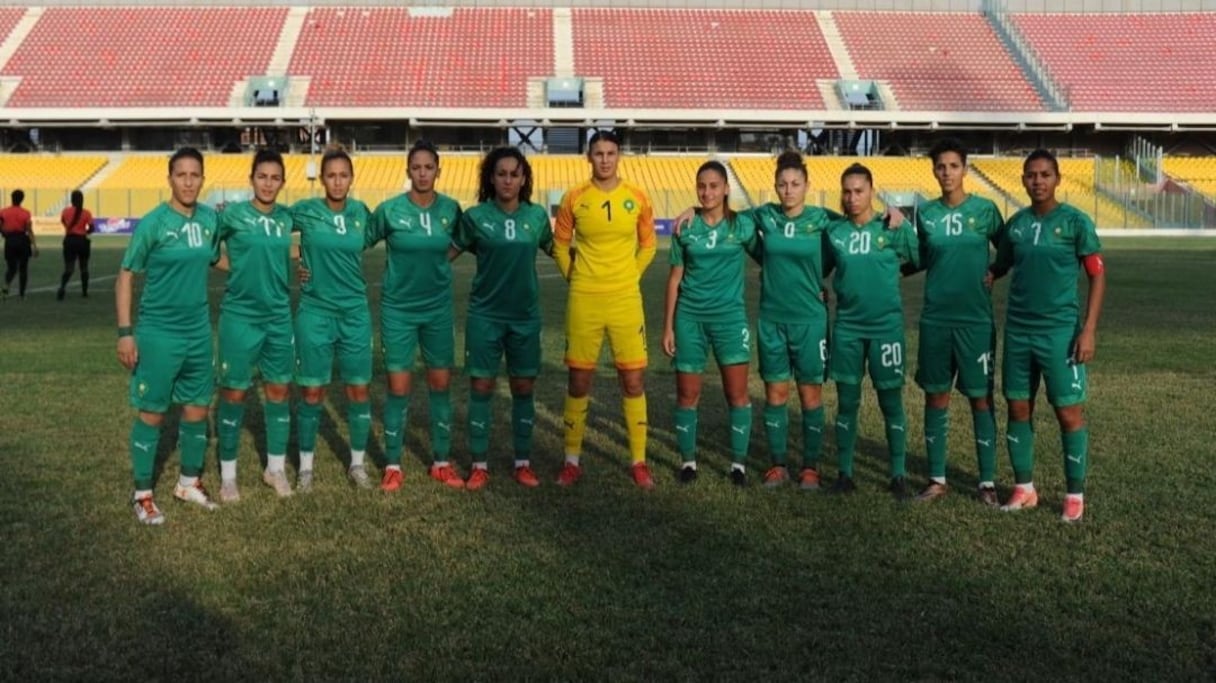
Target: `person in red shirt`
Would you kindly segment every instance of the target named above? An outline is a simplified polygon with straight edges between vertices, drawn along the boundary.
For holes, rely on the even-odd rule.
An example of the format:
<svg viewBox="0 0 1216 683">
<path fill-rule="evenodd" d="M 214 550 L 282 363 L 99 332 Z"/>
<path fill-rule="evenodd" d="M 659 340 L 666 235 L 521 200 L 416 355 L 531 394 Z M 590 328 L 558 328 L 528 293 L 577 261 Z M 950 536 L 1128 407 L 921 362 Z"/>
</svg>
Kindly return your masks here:
<svg viewBox="0 0 1216 683">
<path fill-rule="evenodd" d="M 3 236 L 6 267 L 4 285 L 0 293 L 0 298 L 7 298 L 13 277 L 19 275 L 19 295 L 24 300 L 28 281 L 28 264 L 31 256 L 37 256 L 38 252 L 32 229 L 32 218 L 30 212 L 21 206 L 25 196 L 24 192 L 19 189 L 11 193 L 12 205 L 0 211 L 0 232 Z"/>
<path fill-rule="evenodd" d="M 63 245 L 64 271 L 61 277 L 61 283 L 57 293 L 57 300 L 64 300 L 66 293 L 66 287 L 72 276 L 77 262 L 79 262 L 82 294 L 83 298 L 88 298 L 89 273 L 88 268 L 91 246 L 88 235 L 93 232 L 93 216 L 83 205 L 83 193 L 79 190 L 74 190 L 70 197 L 70 206 L 65 208 L 61 214 L 61 222 L 65 230 Z"/>
</svg>

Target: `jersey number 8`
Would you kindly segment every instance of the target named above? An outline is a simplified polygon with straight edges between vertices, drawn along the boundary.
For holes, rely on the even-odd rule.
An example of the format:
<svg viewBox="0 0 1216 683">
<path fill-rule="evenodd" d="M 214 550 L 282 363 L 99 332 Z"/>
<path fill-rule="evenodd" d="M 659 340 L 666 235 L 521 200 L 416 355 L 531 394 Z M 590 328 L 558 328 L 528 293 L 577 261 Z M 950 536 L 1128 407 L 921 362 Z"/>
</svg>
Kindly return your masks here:
<svg viewBox="0 0 1216 683">
<path fill-rule="evenodd" d="M 516 224 L 514 219 L 508 219 L 504 221 L 505 233 L 505 237 L 509 240 L 515 240 L 516 236 Z"/>
</svg>

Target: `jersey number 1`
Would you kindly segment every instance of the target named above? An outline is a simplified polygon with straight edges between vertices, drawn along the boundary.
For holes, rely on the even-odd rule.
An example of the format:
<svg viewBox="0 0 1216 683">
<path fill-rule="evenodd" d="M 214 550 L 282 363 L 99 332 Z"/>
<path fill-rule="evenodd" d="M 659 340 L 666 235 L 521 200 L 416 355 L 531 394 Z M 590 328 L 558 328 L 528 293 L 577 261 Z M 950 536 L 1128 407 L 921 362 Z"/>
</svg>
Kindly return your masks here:
<svg viewBox="0 0 1216 683">
<path fill-rule="evenodd" d="M 602 205 L 601 203 L 601 208 L 605 209 L 606 213 L 607 219 L 610 223 L 612 221 L 612 217 L 611 204 L 610 200 L 606 200 Z"/>
</svg>

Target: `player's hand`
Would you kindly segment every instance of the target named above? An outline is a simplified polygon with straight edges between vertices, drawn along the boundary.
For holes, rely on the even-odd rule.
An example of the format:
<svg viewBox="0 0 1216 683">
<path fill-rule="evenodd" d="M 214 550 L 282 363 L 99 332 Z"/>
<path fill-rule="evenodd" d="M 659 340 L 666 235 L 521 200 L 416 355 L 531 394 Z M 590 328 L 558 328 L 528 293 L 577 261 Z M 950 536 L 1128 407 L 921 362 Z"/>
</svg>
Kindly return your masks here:
<svg viewBox="0 0 1216 683">
<path fill-rule="evenodd" d="M 987 270 L 983 279 L 983 285 L 987 290 L 991 290 L 994 284 L 995 280 L 995 276 L 991 270 Z"/>
<path fill-rule="evenodd" d="M 129 336 L 120 337 L 117 341 L 117 353 L 118 361 L 128 370 L 132 370 L 138 361 L 138 351 L 134 336 Z"/>
<path fill-rule="evenodd" d="M 1074 356 L 1075 363 L 1082 364 L 1086 363 L 1094 358 L 1096 350 L 1096 336 L 1093 330 L 1083 328 L 1075 343 Z"/>
<path fill-rule="evenodd" d="M 674 331 L 671 329 L 665 329 L 662 338 L 662 347 L 665 354 L 670 357 L 674 357 L 675 351 L 675 344 Z"/>
<path fill-rule="evenodd" d="M 672 225 L 673 236 L 679 237 L 683 229 L 686 225 L 690 225 L 693 219 L 696 215 L 696 211 L 695 207 L 690 207 L 676 217 Z"/>
<path fill-rule="evenodd" d="M 301 263 L 298 268 L 298 279 L 301 284 L 306 284 L 310 281 L 311 277 L 311 273 L 309 269 Z"/>
<path fill-rule="evenodd" d="M 888 230 L 897 230 L 905 223 L 905 215 L 896 207 L 888 207 L 884 215 L 887 224 L 886 226 Z"/>
</svg>

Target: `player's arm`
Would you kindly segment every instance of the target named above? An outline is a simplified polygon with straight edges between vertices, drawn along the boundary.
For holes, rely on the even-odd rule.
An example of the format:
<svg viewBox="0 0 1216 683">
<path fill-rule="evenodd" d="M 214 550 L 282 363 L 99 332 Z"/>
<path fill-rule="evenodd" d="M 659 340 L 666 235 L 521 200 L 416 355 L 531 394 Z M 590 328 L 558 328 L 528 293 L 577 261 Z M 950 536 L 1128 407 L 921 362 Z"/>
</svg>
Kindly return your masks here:
<svg viewBox="0 0 1216 683">
<path fill-rule="evenodd" d="M 571 276 L 575 253 L 573 245 L 574 239 L 575 223 L 572 207 L 575 200 L 575 191 L 569 191 L 564 195 L 557 214 L 553 230 L 554 249 L 553 253 L 559 272 L 568 282 Z"/>
<path fill-rule="evenodd" d="M 645 271 L 653 261 L 657 253 L 657 238 L 654 220 L 653 207 L 648 197 L 643 196 L 638 198 L 642 205 L 637 222 L 637 236 L 638 246 L 635 258 L 636 270 L 640 281 Z"/>
<path fill-rule="evenodd" d="M 678 215 L 674 220 L 672 226 L 672 232 L 673 236 L 678 237 L 683 229 L 691 225 L 693 218 L 699 215 L 700 208 L 696 206 L 690 206 Z"/>
<path fill-rule="evenodd" d="M 38 257 L 38 249 L 33 229 L 32 228 L 32 219 L 27 218 L 23 227 L 23 230 L 28 237 L 31 247 L 33 256 Z"/>
<path fill-rule="evenodd" d="M 985 279 L 985 283 L 990 286 L 994 280 L 1003 277 L 1012 268 L 1013 260 L 1013 245 L 1008 234 L 1008 226 L 1006 225 L 997 234 L 996 256 L 994 262 L 989 266 L 988 273 Z"/>
<path fill-rule="evenodd" d="M 901 266 L 901 272 L 905 277 L 910 276 L 926 268 L 927 260 L 927 249 L 928 241 L 925 237 L 922 221 L 920 217 L 920 212 L 917 212 L 917 217 L 914 222 L 915 227 L 914 232 L 917 239 L 917 258 L 915 262 L 911 261 L 905 261 Z"/>
<path fill-rule="evenodd" d="M 1089 285 L 1085 318 L 1075 345 L 1074 360 L 1079 363 L 1086 363 L 1094 357 L 1096 350 L 1096 329 L 1103 305 L 1106 287 L 1105 268 L 1100 251 L 1101 247 L 1092 222 L 1084 217 L 1084 225 L 1079 232 L 1078 251 L 1080 261 L 1086 273 Z"/>
<path fill-rule="evenodd" d="M 448 261 L 453 261 L 465 252 L 475 250 L 475 224 L 469 213 L 462 213 L 454 229 L 448 250 Z"/>
<path fill-rule="evenodd" d="M 542 252 L 556 260 L 556 251 L 554 235 L 552 228 L 542 208 L 538 213 L 541 213 L 542 227 L 538 239 L 538 249 Z"/>
<path fill-rule="evenodd" d="M 763 235 L 760 229 L 760 222 L 755 213 L 755 209 L 751 208 L 738 213 L 737 217 L 739 221 L 740 235 L 740 241 L 746 253 L 758 264 L 763 264 Z"/>
<path fill-rule="evenodd" d="M 662 340 L 662 346 L 665 353 L 670 357 L 674 357 L 675 351 L 674 320 L 675 309 L 677 304 L 680 286 L 684 271 L 684 265 L 672 265 L 669 275 L 666 290 L 664 328 Z"/>
</svg>

